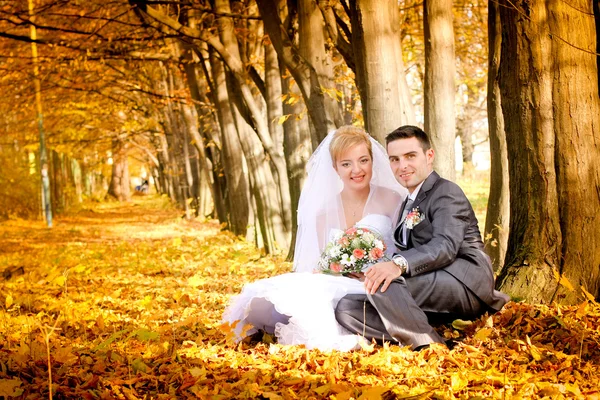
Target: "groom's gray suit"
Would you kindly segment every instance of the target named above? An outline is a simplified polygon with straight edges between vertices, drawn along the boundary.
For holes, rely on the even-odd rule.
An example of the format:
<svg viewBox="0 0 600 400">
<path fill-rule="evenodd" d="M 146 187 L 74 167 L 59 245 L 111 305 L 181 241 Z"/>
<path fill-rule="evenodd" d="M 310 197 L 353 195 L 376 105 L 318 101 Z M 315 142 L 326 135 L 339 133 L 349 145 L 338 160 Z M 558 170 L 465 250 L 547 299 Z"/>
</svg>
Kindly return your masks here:
<svg viewBox="0 0 600 400">
<path fill-rule="evenodd" d="M 406 245 L 401 244 L 401 238 L 403 221 L 399 221 L 395 234 L 399 254 L 408 261 L 409 272 L 393 281 L 384 294 L 379 290 L 373 295 L 349 295 L 341 299 L 336 309 L 336 318 L 341 325 L 368 338 L 396 341 L 414 348 L 434 342 L 444 342 L 429 324 L 428 317 L 440 317 L 444 319 L 463 318 L 474 318 L 488 311 L 498 311 L 508 300 L 508 296 L 494 290 L 494 277 L 490 259 L 484 252 L 480 233 L 472 206 L 458 185 L 440 177 L 434 170 L 425 180 L 410 208 L 422 214 L 423 220 L 407 231 Z"/>
</svg>

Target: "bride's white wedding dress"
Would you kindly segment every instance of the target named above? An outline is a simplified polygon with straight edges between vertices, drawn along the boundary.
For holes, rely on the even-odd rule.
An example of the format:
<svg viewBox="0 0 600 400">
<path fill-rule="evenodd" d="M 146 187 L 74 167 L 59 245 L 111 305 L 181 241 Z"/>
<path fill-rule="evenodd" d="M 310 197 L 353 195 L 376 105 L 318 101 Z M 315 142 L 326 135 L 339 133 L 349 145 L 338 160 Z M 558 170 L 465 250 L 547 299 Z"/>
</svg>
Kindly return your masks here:
<svg viewBox="0 0 600 400">
<path fill-rule="evenodd" d="M 317 348 L 325 351 L 334 349 L 344 351 L 358 348 L 360 337 L 351 333 L 337 323 L 334 311 L 339 300 L 347 294 L 365 293 L 363 283 L 355 279 L 318 273 L 296 272 L 276 276 L 247 284 L 241 294 L 232 298 L 223 316 L 223 321 L 232 324 L 238 321 L 234 330 L 238 340 L 261 329 L 275 335 L 280 344 L 301 344 L 309 348 Z M 389 257 L 393 251 L 392 232 L 392 222 L 388 216 L 377 214 L 368 214 L 355 225 L 380 233 L 388 247 L 386 253 Z M 330 232 L 330 238 L 336 235 L 340 230 Z"/>
</svg>

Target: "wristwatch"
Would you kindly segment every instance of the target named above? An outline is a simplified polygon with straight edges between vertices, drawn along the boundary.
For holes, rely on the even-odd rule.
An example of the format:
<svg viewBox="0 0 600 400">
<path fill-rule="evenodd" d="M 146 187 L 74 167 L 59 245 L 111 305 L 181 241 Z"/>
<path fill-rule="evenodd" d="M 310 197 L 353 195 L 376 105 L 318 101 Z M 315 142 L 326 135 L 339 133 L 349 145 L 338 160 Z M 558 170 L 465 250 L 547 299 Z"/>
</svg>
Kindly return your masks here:
<svg viewBox="0 0 600 400">
<path fill-rule="evenodd" d="M 403 275 L 407 272 L 408 268 L 408 263 L 404 256 L 398 255 L 396 255 L 392 257 L 392 261 L 400 270 L 401 275 Z"/>
</svg>

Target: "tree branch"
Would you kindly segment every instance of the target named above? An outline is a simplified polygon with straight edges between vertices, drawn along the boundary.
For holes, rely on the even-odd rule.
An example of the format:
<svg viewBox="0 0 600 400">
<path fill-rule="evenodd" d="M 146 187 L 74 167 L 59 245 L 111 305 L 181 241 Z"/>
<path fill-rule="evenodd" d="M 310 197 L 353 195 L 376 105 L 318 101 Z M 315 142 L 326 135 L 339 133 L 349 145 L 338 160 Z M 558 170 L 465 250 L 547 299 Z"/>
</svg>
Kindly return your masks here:
<svg viewBox="0 0 600 400">
<path fill-rule="evenodd" d="M 328 1 L 321 1 L 318 2 L 318 6 L 323 16 L 328 33 L 338 51 L 343 57 L 351 71 L 355 71 L 355 63 L 351 44 L 340 35 L 338 31 L 338 24 L 343 24 L 345 29 L 344 32 L 348 38 L 351 38 L 346 30 L 348 29 L 344 22 L 337 15 Z"/>
</svg>

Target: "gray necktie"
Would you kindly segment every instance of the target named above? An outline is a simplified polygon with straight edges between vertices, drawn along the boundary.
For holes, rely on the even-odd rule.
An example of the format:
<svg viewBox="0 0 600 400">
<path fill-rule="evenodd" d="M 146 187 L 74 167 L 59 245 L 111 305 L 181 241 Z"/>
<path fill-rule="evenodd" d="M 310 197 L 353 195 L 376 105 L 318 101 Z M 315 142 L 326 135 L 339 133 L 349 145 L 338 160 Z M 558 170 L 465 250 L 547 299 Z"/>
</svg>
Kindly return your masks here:
<svg viewBox="0 0 600 400">
<path fill-rule="evenodd" d="M 407 245 L 407 231 L 405 221 L 406 218 L 411 209 L 412 205 L 414 201 L 413 199 L 409 198 L 406 203 L 402 213 L 401 223 L 402 223 L 401 237 L 401 241 L 403 245 Z"/>
</svg>

